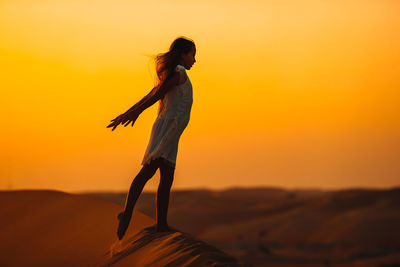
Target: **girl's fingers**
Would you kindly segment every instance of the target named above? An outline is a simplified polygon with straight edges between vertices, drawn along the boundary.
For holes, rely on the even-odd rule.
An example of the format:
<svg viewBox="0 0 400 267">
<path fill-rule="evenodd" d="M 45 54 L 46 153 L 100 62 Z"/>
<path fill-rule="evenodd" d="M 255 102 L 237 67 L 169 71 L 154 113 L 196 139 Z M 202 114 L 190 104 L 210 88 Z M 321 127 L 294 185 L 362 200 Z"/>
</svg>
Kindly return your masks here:
<svg viewBox="0 0 400 267">
<path fill-rule="evenodd" d="M 110 123 L 107 127 L 107 128 L 111 127 L 116 123 L 114 122 Z"/>
<path fill-rule="evenodd" d="M 117 124 L 113 127 L 112 131 L 119 125 Z"/>
<path fill-rule="evenodd" d="M 120 118 L 119 118 L 111 124 L 110 123 L 110 127 L 114 126 L 112 130 L 113 131 L 120 123 Z"/>
<path fill-rule="evenodd" d="M 126 117 L 125 114 L 122 114 L 115 118 L 116 119 L 110 120 L 113 122 L 106 127 L 108 128 L 113 126 L 112 131 L 120 124 L 124 124 L 125 127 L 130 124 L 131 120 Z M 132 121 L 132 127 L 134 122 L 135 121 Z"/>
<path fill-rule="evenodd" d="M 128 120 L 129 121 L 131 120 L 127 118 L 124 118 L 121 122 L 121 124 L 125 124 Z"/>
<path fill-rule="evenodd" d="M 120 115 L 110 121 L 115 121 L 123 117 L 125 115 L 123 114 Z"/>
</svg>

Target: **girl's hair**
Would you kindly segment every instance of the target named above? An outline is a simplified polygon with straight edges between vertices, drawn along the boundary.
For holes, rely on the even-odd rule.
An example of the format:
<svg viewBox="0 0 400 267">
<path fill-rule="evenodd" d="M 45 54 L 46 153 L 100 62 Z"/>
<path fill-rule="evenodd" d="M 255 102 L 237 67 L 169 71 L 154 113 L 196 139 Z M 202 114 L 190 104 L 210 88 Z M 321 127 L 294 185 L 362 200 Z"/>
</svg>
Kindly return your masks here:
<svg viewBox="0 0 400 267">
<path fill-rule="evenodd" d="M 164 53 L 160 53 L 155 56 L 155 65 L 157 77 L 156 85 L 155 86 L 156 90 L 161 86 L 164 81 L 172 76 L 176 67 L 179 63 L 181 59 L 181 55 L 190 52 L 193 47 L 196 47 L 192 39 L 181 36 L 174 40 L 170 46 L 169 51 Z M 158 111 L 158 115 L 161 112 L 164 104 L 161 98 Z"/>
</svg>

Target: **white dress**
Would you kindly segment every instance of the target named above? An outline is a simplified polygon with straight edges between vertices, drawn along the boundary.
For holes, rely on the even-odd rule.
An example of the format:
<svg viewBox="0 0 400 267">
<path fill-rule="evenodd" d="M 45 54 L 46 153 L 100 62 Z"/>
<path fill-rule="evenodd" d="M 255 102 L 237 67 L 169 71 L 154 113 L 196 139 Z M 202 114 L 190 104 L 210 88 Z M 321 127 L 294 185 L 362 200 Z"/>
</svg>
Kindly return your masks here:
<svg viewBox="0 0 400 267">
<path fill-rule="evenodd" d="M 178 145 L 180 137 L 189 122 L 191 109 L 193 101 L 192 85 L 189 78 L 186 73 L 184 66 L 178 64 L 174 71 L 182 72 L 186 78 L 185 82 L 170 89 L 164 96 L 163 103 L 163 107 L 156 119 L 153 125 L 149 142 L 143 158 L 142 165 L 149 164 L 151 160 L 161 157 L 167 160 L 167 162 L 175 168 L 178 149 Z"/>
</svg>

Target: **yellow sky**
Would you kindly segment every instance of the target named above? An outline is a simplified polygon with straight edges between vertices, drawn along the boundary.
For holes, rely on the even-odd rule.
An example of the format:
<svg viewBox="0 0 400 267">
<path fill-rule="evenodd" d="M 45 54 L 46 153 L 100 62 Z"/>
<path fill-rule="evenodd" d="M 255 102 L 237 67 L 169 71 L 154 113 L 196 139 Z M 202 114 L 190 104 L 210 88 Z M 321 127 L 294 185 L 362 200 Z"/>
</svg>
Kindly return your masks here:
<svg viewBox="0 0 400 267">
<path fill-rule="evenodd" d="M 193 86 L 194 98 L 190 122 L 180 140 L 174 184 L 174 189 L 198 187 L 219 189 L 234 186 L 269 186 L 339 188 L 359 186 L 368 187 L 386 187 L 399 185 L 400 90 L 400 15 L 399 1 L 203 1 L 27 1 L 5 0 L 0 3 L 0 83 L 1 141 L 0 189 L 49 188 L 70 191 L 93 190 L 126 190 L 139 170 L 157 111 L 158 103 L 142 113 L 134 127 L 118 127 L 113 133 L 107 126 L 112 119 L 133 105 L 153 87 L 154 75 L 152 61 L 146 56 L 166 51 L 173 39 L 181 35 L 194 39 L 197 47 L 196 63 L 188 73 Z M 146 185 L 145 190 L 157 190 L 159 173 Z"/>
</svg>

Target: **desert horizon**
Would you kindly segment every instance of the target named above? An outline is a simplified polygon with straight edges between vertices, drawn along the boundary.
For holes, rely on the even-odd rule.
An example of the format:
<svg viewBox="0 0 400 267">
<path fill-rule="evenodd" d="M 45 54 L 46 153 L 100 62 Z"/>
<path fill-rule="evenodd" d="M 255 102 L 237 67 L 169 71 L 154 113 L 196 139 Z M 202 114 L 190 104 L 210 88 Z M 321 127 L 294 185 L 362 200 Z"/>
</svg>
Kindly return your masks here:
<svg viewBox="0 0 400 267">
<path fill-rule="evenodd" d="M 116 240 L 116 213 L 123 207 L 126 193 L 104 192 L 81 194 L 74 194 L 51 190 L 30 190 L 0 191 L 0 202 L 13 204 L 15 208 L 4 205 L 0 209 L 3 219 L 0 225 L 2 240 L 0 248 L 3 252 L 2 266 L 22 266 L 35 263 L 46 267 L 56 263 L 60 266 L 163 266 L 207 266 L 206 262 L 228 266 L 394 266 L 400 262 L 400 232 L 397 227 L 400 222 L 400 187 L 383 190 L 355 189 L 331 191 L 317 190 L 289 190 L 265 187 L 249 189 L 233 188 L 229 190 L 172 190 L 171 195 L 171 204 L 168 218 L 173 231 L 169 233 L 156 233 L 153 229 L 156 217 L 155 202 L 155 193 L 143 193 L 137 203 L 133 218 L 125 239 L 119 244 Z M 26 200 L 30 200 L 23 213 L 15 211 Z M 29 237 L 29 242 L 19 242 L 11 241 Z M 191 254 L 184 253 L 185 247 L 191 247 Z M 35 252 L 39 248 L 46 257 Z M 14 255 L 25 255 L 17 260 Z M 44 222 L 53 217 L 51 224 Z M 51 239 L 52 246 L 47 246 Z"/>
</svg>

